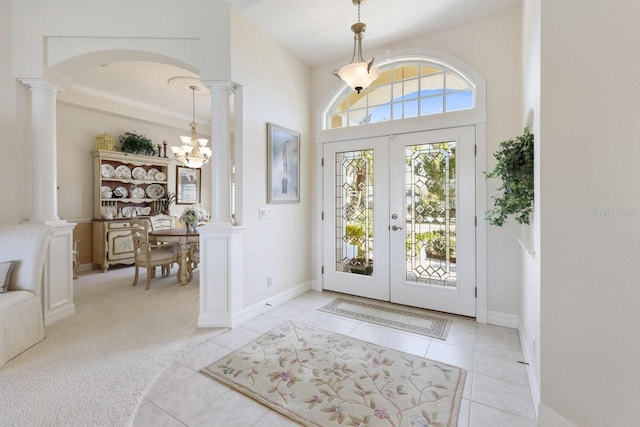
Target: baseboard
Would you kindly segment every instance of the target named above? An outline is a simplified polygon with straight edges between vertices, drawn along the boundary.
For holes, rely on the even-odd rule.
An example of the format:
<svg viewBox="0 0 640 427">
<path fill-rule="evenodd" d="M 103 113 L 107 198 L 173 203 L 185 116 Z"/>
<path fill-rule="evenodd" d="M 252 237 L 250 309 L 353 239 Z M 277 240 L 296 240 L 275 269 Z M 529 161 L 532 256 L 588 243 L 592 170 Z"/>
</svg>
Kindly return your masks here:
<svg viewBox="0 0 640 427">
<path fill-rule="evenodd" d="M 534 405 L 534 410 L 537 415 L 539 413 L 540 395 L 540 391 L 535 370 L 533 361 L 535 360 L 532 350 L 535 350 L 529 348 L 528 343 L 529 341 L 520 326 L 518 329 L 519 336 L 524 357 L 524 361 L 528 363 L 526 367 L 532 401 Z"/>
<path fill-rule="evenodd" d="M 233 316 L 234 324 L 238 325 L 254 318 L 270 310 L 274 307 L 284 303 L 311 290 L 313 282 L 309 281 L 289 289 L 250 306 L 242 310 Z"/>
<path fill-rule="evenodd" d="M 538 420 L 538 427 L 577 427 L 576 425 L 567 420 L 556 412 L 547 406 L 542 402 L 540 402 Z"/>
<path fill-rule="evenodd" d="M 75 303 L 69 303 L 57 308 L 52 310 L 45 314 L 44 323 L 46 327 L 58 321 L 75 314 Z"/>
<path fill-rule="evenodd" d="M 519 316 L 517 315 L 492 311 L 488 311 L 488 316 L 487 323 L 493 325 L 506 327 L 514 329 L 518 329 L 519 325 Z"/>
</svg>

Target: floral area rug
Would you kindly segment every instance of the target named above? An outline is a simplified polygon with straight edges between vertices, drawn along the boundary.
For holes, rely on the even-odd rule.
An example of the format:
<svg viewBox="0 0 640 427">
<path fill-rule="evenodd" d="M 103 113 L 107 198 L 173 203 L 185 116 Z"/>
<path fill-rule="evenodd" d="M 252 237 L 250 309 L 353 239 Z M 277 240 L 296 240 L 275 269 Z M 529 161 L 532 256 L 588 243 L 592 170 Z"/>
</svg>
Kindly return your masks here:
<svg viewBox="0 0 640 427">
<path fill-rule="evenodd" d="M 463 369 L 297 323 L 287 322 L 207 367 L 202 372 L 306 426 L 390 426 L 441 427 L 456 426 L 466 373 Z"/>
<path fill-rule="evenodd" d="M 365 301 L 343 298 L 337 298 L 318 310 L 372 323 L 402 330 L 442 340 L 446 340 L 450 328 L 452 323 L 451 319 L 431 315 L 420 309 L 402 308 L 394 304 L 376 303 L 370 303 Z"/>
</svg>

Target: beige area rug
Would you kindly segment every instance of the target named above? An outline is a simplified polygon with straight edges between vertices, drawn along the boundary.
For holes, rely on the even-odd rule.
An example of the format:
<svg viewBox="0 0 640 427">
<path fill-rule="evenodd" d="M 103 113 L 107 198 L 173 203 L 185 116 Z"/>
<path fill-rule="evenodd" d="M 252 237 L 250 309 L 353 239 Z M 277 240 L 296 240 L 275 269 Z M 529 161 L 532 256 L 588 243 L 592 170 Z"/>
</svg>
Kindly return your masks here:
<svg viewBox="0 0 640 427">
<path fill-rule="evenodd" d="M 130 424 L 143 394 L 159 375 L 186 351 L 221 334 L 225 329 L 198 329 L 197 324 L 199 291 L 197 272 L 192 283 L 183 287 L 176 283 L 176 267 L 169 278 L 157 278 L 152 281 L 150 290 L 145 291 L 145 273 L 140 277 L 138 286 L 132 288 L 133 268 L 128 267 L 102 272 L 81 272 L 79 279 L 74 281 L 74 296 L 76 314 L 47 327 L 45 340 L 20 355 L 0 368 L 0 426 L 123 426 Z"/>
<path fill-rule="evenodd" d="M 202 372 L 306 426 L 388 426 L 443 427 L 456 426 L 466 372 L 462 369 L 334 333 L 292 322 L 287 322 L 207 367 Z"/>
<path fill-rule="evenodd" d="M 390 327 L 442 340 L 446 339 L 453 320 L 447 318 L 427 314 L 418 309 L 402 308 L 396 305 L 381 303 L 371 303 L 366 301 L 343 298 L 336 298 L 336 299 L 318 310 L 384 326 Z"/>
</svg>

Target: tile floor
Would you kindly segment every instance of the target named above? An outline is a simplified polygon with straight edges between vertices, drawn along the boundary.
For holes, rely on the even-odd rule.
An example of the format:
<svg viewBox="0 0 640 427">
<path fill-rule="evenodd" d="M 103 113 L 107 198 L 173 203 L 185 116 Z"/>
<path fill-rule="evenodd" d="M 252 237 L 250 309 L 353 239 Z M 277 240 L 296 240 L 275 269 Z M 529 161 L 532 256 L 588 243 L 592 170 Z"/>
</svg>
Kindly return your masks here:
<svg viewBox="0 0 640 427">
<path fill-rule="evenodd" d="M 197 347 L 166 370 L 148 390 L 138 409 L 133 423 L 134 427 L 159 426 L 212 426 L 231 427 L 235 426 L 278 427 L 296 426 L 297 424 L 247 397 L 198 372 L 202 368 L 287 320 L 297 321 L 406 352 L 440 361 L 467 369 L 467 376 L 458 423 L 458 427 L 536 427 L 535 415 L 524 364 L 516 363 L 523 358 L 517 330 L 481 324 L 469 319 L 455 317 L 447 340 L 443 341 L 317 311 L 319 307 L 331 301 L 338 295 L 328 292 L 321 293 L 310 291 Z"/>
</svg>

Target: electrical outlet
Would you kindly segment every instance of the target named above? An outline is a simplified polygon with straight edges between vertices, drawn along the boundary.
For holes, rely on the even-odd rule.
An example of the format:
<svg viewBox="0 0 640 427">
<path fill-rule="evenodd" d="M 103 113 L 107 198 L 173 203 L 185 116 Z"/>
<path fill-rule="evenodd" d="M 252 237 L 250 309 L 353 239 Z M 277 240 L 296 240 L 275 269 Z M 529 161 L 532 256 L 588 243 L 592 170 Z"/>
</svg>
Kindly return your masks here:
<svg viewBox="0 0 640 427">
<path fill-rule="evenodd" d="M 271 288 L 273 281 L 272 282 L 272 277 L 268 276 L 267 279 L 267 287 L 270 288 Z"/>
</svg>

